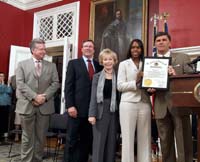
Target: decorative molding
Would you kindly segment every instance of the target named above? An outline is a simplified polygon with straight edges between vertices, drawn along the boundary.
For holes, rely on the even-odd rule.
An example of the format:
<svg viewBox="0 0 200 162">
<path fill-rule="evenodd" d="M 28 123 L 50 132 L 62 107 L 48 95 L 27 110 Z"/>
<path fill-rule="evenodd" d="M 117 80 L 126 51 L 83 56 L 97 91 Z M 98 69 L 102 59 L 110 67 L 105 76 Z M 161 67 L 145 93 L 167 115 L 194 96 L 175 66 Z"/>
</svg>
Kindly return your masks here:
<svg viewBox="0 0 200 162">
<path fill-rule="evenodd" d="M 27 10 L 40 7 L 50 4 L 55 3 L 63 0 L 7 0 L 7 2 L 5 2 L 17 8 L 24 10 L 24 11 Z"/>
<path fill-rule="evenodd" d="M 195 56 L 200 55 L 200 46 L 193 46 L 189 47 L 177 48 L 171 49 L 171 51 L 179 53 L 184 53 L 190 55 L 191 57 Z"/>
<path fill-rule="evenodd" d="M 7 0 L 0 0 L 0 2 L 7 2 Z"/>
</svg>

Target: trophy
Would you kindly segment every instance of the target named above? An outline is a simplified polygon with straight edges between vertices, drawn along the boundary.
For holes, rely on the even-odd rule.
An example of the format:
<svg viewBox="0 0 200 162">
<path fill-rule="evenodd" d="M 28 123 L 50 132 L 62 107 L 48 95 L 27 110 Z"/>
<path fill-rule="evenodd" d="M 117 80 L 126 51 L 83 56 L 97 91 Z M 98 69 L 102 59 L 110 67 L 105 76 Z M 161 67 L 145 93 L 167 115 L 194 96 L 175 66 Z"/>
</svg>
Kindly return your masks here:
<svg viewBox="0 0 200 162">
<path fill-rule="evenodd" d="M 160 15 L 155 13 L 150 19 L 150 21 L 153 21 L 154 27 L 157 26 L 158 19 L 159 21 L 160 19 Z"/>
<path fill-rule="evenodd" d="M 170 16 L 168 12 L 164 12 L 160 14 L 160 20 L 164 20 L 164 22 L 167 22 L 168 17 Z"/>
</svg>

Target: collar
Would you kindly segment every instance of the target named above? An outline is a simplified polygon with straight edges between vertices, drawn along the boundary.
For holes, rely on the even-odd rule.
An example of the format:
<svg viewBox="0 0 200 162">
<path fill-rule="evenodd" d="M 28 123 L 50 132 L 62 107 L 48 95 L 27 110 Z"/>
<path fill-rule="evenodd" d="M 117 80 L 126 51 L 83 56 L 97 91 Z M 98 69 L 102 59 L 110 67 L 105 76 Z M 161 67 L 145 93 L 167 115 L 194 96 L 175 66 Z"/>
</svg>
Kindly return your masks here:
<svg viewBox="0 0 200 162">
<path fill-rule="evenodd" d="M 83 55 L 82 57 L 85 62 L 87 62 L 88 58 Z M 88 59 L 92 61 L 90 62 L 93 62 L 93 58 Z"/>
<path fill-rule="evenodd" d="M 139 64 L 139 69 L 137 70 L 142 70 L 142 61 L 140 59 Z M 129 60 L 131 64 L 134 64 L 135 68 L 136 66 L 133 60 L 132 59 L 131 57 Z"/>
<path fill-rule="evenodd" d="M 160 57 L 170 57 L 171 56 L 170 51 L 170 49 L 168 52 L 163 55 L 164 54 L 159 54 L 158 52 L 157 56 Z"/>
<path fill-rule="evenodd" d="M 42 60 L 37 60 L 36 58 L 32 57 L 34 62 L 34 63 L 38 62 L 42 63 Z"/>
</svg>

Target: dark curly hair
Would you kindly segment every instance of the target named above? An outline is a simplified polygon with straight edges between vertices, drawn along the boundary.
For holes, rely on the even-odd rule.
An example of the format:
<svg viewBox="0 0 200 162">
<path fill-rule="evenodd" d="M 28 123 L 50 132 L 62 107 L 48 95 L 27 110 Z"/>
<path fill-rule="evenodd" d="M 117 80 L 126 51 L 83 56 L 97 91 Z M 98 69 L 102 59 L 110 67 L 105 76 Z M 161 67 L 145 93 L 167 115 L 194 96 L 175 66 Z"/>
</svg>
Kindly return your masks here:
<svg viewBox="0 0 200 162">
<path fill-rule="evenodd" d="M 144 57 L 144 47 L 143 42 L 139 39 L 133 39 L 130 44 L 129 47 L 127 54 L 127 59 L 131 58 L 132 57 L 131 52 L 132 44 L 135 42 L 138 44 L 141 49 L 140 60 L 143 61 Z"/>
</svg>

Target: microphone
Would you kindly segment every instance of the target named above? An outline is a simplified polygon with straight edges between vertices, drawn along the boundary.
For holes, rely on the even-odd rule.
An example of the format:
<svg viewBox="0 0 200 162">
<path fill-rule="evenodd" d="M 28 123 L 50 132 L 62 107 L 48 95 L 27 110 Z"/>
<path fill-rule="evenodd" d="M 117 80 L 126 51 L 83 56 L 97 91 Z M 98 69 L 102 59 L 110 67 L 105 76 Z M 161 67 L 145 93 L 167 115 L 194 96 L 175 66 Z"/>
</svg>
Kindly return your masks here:
<svg viewBox="0 0 200 162">
<path fill-rule="evenodd" d="M 192 61 L 187 64 L 189 65 L 196 64 L 199 60 L 200 62 L 200 56 L 199 56 L 193 60 Z"/>
</svg>

